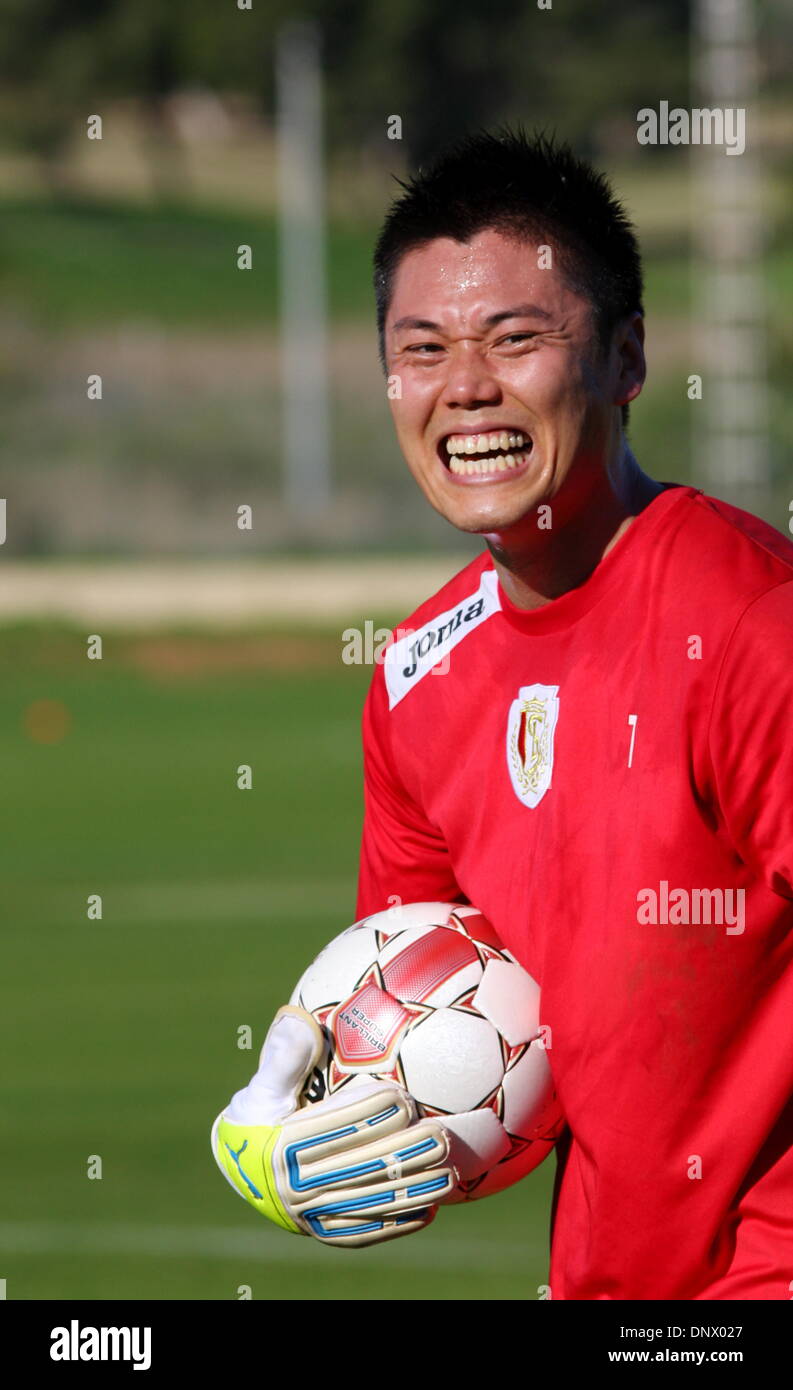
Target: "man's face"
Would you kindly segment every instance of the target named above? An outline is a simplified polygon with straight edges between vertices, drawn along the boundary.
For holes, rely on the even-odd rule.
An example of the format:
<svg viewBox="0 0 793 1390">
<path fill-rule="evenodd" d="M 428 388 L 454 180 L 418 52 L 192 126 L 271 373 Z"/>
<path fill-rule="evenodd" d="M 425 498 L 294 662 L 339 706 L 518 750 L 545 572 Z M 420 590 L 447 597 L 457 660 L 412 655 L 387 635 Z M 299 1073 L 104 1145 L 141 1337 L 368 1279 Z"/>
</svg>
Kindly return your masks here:
<svg viewBox="0 0 793 1390">
<path fill-rule="evenodd" d="M 569 288 L 557 267 L 540 269 L 536 248 L 488 228 L 464 244 L 442 237 L 405 254 L 397 269 L 385 329 L 387 374 L 401 378 L 401 398 L 390 401 L 399 442 L 412 474 L 434 508 L 462 531 L 499 534 L 546 502 L 564 511 L 589 494 L 613 451 L 618 433 L 619 402 L 626 399 L 619 350 L 604 353 L 598 341 L 594 312 L 590 302 Z"/>
</svg>

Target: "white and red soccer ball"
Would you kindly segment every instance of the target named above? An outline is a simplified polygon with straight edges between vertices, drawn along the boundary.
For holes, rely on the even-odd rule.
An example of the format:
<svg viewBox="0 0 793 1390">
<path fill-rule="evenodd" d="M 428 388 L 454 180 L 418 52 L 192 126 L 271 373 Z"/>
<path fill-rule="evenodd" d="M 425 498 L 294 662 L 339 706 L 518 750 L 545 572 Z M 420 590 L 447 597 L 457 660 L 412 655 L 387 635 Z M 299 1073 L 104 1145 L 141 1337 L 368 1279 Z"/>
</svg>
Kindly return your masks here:
<svg viewBox="0 0 793 1390">
<path fill-rule="evenodd" d="M 289 1002 L 311 1012 L 325 1032 L 327 1050 L 308 1084 L 304 1100 L 313 1103 L 359 1080 L 386 1079 L 395 1081 L 412 1095 L 423 1115 L 439 1117 L 452 1136 L 452 1159 L 462 1179 L 456 1200 L 464 1200 L 501 1189 L 539 1164 L 550 1151 L 563 1126 L 539 1021 L 539 987 L 502 944 L 491 925 L 474 906 L 444 903 L 417 903 L 394 907 L 356 922 L 327 945 L 300 979 Z"/>
</svg>

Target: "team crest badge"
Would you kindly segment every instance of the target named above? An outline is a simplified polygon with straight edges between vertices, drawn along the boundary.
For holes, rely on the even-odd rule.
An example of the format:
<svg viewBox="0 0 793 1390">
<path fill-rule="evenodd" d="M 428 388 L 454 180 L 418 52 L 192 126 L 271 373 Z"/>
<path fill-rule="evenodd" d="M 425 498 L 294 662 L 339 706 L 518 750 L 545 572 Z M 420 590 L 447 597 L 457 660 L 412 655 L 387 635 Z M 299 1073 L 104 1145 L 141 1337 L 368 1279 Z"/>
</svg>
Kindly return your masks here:
<svg viewBox="0 0 793 1390">
<path fill-rule="evenodd" d="M 535 808 L 551 785 L 554 750 L 554 735 L 559 709 L 558 686 L 535 685 L 521 687 L 510 708 L 507 732 L 507 760 L 512 784 L 518 798 L 526 805 Z"/>
</svg>

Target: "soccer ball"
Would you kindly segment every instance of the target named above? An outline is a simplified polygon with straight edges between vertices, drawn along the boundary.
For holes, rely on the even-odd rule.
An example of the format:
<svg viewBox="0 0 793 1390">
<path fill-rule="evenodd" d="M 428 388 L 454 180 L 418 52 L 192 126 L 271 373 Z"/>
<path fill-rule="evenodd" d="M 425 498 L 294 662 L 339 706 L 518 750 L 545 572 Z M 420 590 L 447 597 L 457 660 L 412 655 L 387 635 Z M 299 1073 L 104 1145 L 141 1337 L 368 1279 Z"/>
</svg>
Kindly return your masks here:
<svg viewBox="0 0 793 1390">
<path fill-rule="evenodd" d="M 564 1126 L 539 1025 L 539 987 L 502 944 L 489 922 L 474 906 L 431 902 L 397 906 L 360 920 L 329 943 L 299 980 L 289 1002 L 310 1011 L 323 1030 L 327 1049 L 307 1084 L 301 1103 L 314 1103 L 343 1088 L 376 1078 L 394 1081 L 412 1094 L 422 1116 L 438 1116 L 451 1136 L 451 1159 L 462 1179 L 452 1200 L 466 1200 L 499 1190 L 540 1165 Z"/>
</svg>

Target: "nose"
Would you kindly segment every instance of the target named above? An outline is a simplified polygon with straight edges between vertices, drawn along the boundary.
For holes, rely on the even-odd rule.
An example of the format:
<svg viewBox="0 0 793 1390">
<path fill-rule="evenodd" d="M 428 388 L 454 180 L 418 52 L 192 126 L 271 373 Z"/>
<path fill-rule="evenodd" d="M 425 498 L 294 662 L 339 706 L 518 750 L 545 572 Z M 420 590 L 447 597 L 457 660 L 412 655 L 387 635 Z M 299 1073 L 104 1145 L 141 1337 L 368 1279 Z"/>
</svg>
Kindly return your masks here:
<svg viewBox="0 0 793 1390">
<path fill-rule="evenodd" d="M 460 345 L 457 351 L 451 354 L 444 389 L 444 401 L 446 405 L 470 410 L 480 406 L 497 404 L 501 398 L 501 388 L 489 365 L 473 345 Z"/>
</svg>

